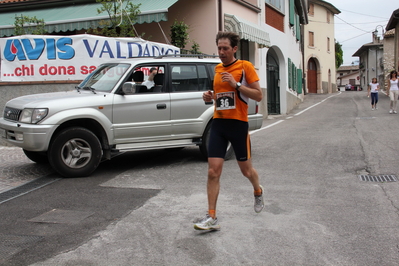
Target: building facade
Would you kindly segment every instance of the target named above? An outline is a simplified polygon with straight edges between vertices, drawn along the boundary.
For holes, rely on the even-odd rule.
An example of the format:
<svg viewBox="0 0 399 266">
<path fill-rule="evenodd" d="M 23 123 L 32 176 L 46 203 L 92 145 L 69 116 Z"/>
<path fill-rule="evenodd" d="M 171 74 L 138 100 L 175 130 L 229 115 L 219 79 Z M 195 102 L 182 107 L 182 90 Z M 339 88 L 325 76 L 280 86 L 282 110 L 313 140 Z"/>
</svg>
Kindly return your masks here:
<svg viewBox="0 0 399 266">
<path fill-rule="evenodd" d="M 361 89 L 367 89 L 368 85 L 371 81 L 372 78 L 377 78 L 377 80 L 380 85 L 384 84 L 385 79 L 384 74 L 384 49 L 382 40 L 378 36 L 376 31 L 372 33 L 373 42 L 364 45 L 355 52 L 352 56 L 356 56 L 359 57 L 360 83 Z"/>
<path fill-rule="evenodd" d="M 359 65 L 352 65 L 350 66 L 340 66 L 337 70 L 337 86 L 339 90 L 339 91 L 343 91 L 348 90 L 349 85 L 353 90 L 360 90 L 360 76 Z"/>
<path fill-rule="evenodd" d="M 394 69 L 397 71 L 399 71 L 399 9 L 395 9 L 397 10 L 394 10 L 386 27 L 387 32 L 388 31 L 394 29 L 394 53 L 393 51 L 394 59 L 393 57 L 394 63 Z"/>
<path fill-rule="evenodd" d="M 309 11 L 308 13 L 309 23 L 304 26 L 304 59 L 306 76 L 305 74 L 306 93 L 331 93 L 337 91 L 336 76 L 335 53 L 334 22 L 334 15 L 338 14 L 341 12 L 331 4 L 322 0 L 309 0 Z"/>
</svg>

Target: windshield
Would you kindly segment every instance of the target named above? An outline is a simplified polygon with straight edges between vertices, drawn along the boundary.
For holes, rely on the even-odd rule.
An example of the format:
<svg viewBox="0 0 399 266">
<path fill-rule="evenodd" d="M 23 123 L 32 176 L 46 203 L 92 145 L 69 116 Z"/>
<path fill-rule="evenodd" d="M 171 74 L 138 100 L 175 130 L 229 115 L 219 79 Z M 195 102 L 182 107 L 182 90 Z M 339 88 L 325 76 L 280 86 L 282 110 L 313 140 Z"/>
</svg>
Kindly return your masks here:
<svg viewBox="0 0 399 266">
<path fill-rule="evenodd" d="M 86 77 L 79 86 L 79 89 L 83 89 L 99 91 L 107 92 L 111 91 L 120 79 L 126 72 L 126 70 L 131 66 L 128 64 L 102 64 L 93 72 Z"/>
</svg>

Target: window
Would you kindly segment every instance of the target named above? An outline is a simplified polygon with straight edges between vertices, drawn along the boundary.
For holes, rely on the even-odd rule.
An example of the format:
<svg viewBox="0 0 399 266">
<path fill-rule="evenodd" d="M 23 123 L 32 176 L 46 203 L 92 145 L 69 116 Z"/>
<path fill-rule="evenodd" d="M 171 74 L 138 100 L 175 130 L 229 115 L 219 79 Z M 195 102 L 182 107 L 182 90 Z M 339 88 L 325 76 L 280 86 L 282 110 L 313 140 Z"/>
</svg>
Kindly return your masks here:
<svg viewBox="0 0 399 266">
<path fill-rule="evenodd" d="M 330 39 L 331 38 L 327 37 L 327 52 L 330 52 Z"/>
<path fill-rule="evenodd" d="M 309 31 L 309 44 L 307 44 L 311 47 L 314 47 L 314 32 Z"/>
<path fill-rule="evenodd" d="M 171 65 L 172 91 L 177 92 L 198 91 L 202 91 L 211 90 L 211 86 L 210 81 L 205 65 Z"/>
<path fill-rule="evenodd" d="M 311 16 L 314 16 L 314 4 L 309 4 L 309 13 L 307 13 Z"/>
<path fill-rule="evenodd" d="M 327 23 L 330 24 L 330 12 L 327 11 L 327 17 L 326 20 L 327 18 Z"/>
<path fill-rule="evenodd" d="M 284 13 L 284 7 L 285 9 L 284 2 L 286 1 L 282 0 L 265 0 L 265 3 L 273 7 L 282 13 Z"/>
<path fill-rule="evenodd" d="M 165 66 L 155 65 L 142 65 L 136 67 L 132 73 L 131 73 L 126 81 L 134 83 L 134 93 L 157 93 L 166 92 L 166 87 L 164 74 L 165 72 Z"/>
</svg>

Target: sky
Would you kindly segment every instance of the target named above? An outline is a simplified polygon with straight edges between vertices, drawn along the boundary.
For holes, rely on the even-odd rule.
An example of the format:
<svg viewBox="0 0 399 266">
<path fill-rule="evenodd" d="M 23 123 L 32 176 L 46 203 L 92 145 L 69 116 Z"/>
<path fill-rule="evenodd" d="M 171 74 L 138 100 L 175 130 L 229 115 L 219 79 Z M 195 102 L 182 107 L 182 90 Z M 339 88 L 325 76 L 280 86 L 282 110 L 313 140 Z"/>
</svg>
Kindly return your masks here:
<svg viewBox="0 0 399 266">
<path fill-rule="evenodd" d="M 358 64 L 359 57 L 351 57 L 362 45 L 372 42 L 372 33 L 377 29 L 379 37 L 382 39 L 382 30 L 385 34 L 385 29 L 394 10 L 399 9 L 399 1 L 395 0 L 324 0 L 337 8 L 341 13 L 334 16 L 335 36 L 336 41 L 342 45 L 344 61 L 342 65 L 351 65 L 352 62 Z"/>
</svg>

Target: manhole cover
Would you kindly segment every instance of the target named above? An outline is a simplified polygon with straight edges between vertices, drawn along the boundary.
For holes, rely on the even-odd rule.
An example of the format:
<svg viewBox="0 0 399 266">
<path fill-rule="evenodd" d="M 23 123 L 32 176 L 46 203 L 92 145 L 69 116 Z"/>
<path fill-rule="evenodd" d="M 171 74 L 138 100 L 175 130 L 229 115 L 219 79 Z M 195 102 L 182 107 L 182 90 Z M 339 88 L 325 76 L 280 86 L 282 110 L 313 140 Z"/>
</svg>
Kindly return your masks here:
<svg viewBox="0 0 399 266">
<path fill-rule="evenodd" d="M 395 182 L 397 181 L 397 177 L 394 175 L 359 175 L 359 179 L 362 181 L 380 182 Z"/>
</svg>

